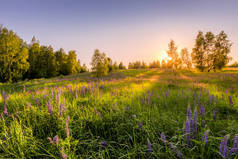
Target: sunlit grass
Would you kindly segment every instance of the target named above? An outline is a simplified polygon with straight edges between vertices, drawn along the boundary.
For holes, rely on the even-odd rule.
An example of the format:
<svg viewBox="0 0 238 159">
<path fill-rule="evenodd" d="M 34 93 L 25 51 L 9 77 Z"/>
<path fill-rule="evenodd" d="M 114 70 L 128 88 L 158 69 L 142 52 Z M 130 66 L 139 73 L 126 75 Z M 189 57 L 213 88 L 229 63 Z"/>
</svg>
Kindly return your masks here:
<svg viewBox="0 0 238 159">
<path fill-rule="evenodd" d="M 228 145 L 232 149 L 235 134 L 238 134 L 238 74 L 229 71 L 214 73 L 202 73 L 186 71 L 177 71 L 157 69 L 150 70 L 127 70 L 113 73 L 101 79 L 92 78 L 88 73 L 80 75 L 68 76 L 64 78 L 43 79 L 21 82 L 14 84 L 2 84 L 0 90 L 7 93 L 6 105 L 8 116 L 1 112 L 0 152 L 0 158 L 58 158 L 62 157 L 62 149 L 69 158 L 175 158 L 181 155 L 185 158 L 222 158 L 219 154 L 219 146 L 222 139 L 225 135 L 230 134 Z M 192 114 L 196 108 L 198 112 L 197 123 L 197 135 L 191 134 L 190 146 L 186 144 L 186 134 L 182 133 L 185 126 L 187 107 L 190 103 Z M 204 131 L 209 131 L 208 139 L 206 145 L 201 143 Z M 48 138 L 53 139 L 57 134 L 60 142 L 51 144 Z M 49 101 L 53 108 L 52 116 L 47 105 Z M 203 106 L 205 109 L 205 114 L 200 116 L 200 111 Z M 165 134 L 165 141 L 161 141 L 161 133 Z M 216 120 L 213 119 L 213 111 L 216 110 Z M 149 140 L 152 148 L 148 151 L 148 142 Z M 0 105 L 4 104 L 2 96 L 0 98 Z M 67 130 L 66 122 L 69 116 L 68 128 Z M 231 154 L 232 159 L 238 155 Z M 2 106 L 0 112 L 4 111 Z M 176 151 L 172 146 L 176 146 Z M 68 130 L 69 136 L 66 135 Z"/>
</svg>

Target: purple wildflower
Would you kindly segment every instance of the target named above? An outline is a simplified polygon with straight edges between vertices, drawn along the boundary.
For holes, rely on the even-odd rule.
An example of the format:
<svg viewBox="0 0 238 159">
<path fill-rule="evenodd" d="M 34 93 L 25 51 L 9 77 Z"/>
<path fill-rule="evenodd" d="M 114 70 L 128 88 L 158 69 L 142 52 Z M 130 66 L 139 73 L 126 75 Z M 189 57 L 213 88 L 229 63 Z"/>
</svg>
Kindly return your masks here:
<svg viewBox="0 0 238 159">
<path fill-rule="evenodd" d="M 226 135 L 222 140 L 219 147 L 219 154 L 225 158 L 226 158 L 228 154 L 228 150 L 227 143 L 230 136 L 231 135 Z"/>
<path fill-rule="evenodd" d="M 161 133 L 161 141 L 166 144 L 171 148 L 172 148 L 175 153 L 176 153 L 178 158 L 184 158 L 182 154 L 178 149 L 178 148 L 171 143 L 165 140 L 165 137 L 163 133 Z"/>
<path fill-rule="evenodd" d="M 210 95 L 209 97 L 209 101 L 212 106 L 213 103 L 213 95 Z"/>
<path fill-rule="evenodd" d="M 61 156 L 63 159 L 67 159 L 67 156 L 64 151 L 64 147 L 61 147 Z"/>
<path fill-rule="evenodd" d="M 4 111 L 3 111 L 6 116 L 9 116 L 7 109 L 6 103 L 7 97 L 8 96 L 4 93 L 6 92 L 2 92 L 2 97 L 4 101 L 4 103 L 3 108 L 4 106 Z"/>
<path fill-rule="evenodd" d="M 3 111 L 6 116 L 9 116 L 6 105 L 4 108 L 4 111 Z"/>
<path fill-rule="evenodd" d="M 201 143 L 205 145 L 207 144 L 208 136 L 209 135 L 209 131 L 208 130 L 203 133 L 202 142 Z"/>
<path fill-rule="evenodd" d="M 52 138 L 48 137 L 47 139 L 48 139 L 50 144 L 53 144 L 53 142 Z"/>
<path fill-rule="evenodd" d="M 56 145 L 59 143 L 59 138 L 57 134 L 53 139 L 54 140 Z"/>
<path fill-rule="evenodd" d="M 36 105 L 39 106 L 39 98 L 36 98 Z"/>
<path fill-rule="evenodd" d="M 53 112 L 53 107 L 50 102 L 50 100 L 47 104 L 48 108 L 48 112 L 49 112 L 51 116 Z"/>
<path fill-rule="evenodd" d="M 189 119 L 187 119 L 185 125 L 185 131 L 186 139 L 188 146 L 190 143 L 190 123 Z"/>
<path fill-rule="evenodd" d="M 69 126 L 68 128 L 69 118 L 70 120 L 69 116 L 67 116 L 66 125 L 66 134 L 68 139 L 69 135 Z"/>
<path fill-rule="evenodd" d="M 214 109 L 213 112 L 213 120 L 216 121 L 216 109 Z"/>
<path fill-rule="evenodd" d="M 138 126 L 141 130 L 143 124 L 141 123 L 143 122 L 140 122 L 139 121 Z"/>
<path fill-rule="evenodd" d="M 200 108 L 200 114 L 203 118 L 205 114 L 205 108 L 206 107 L 202 106 Z"/>
<path fill-rule="evenodd" d="M 224 94 L 222 94 L 222 100 L 224 100 Z"/>
<path fill-rule="evenodd" d="M 206 122 L 205 120 L 202 120 L 202 126 L 204 129 Z"/>
<path fill-rule="evenodd" d="M 238 134 L 236 134 L 234 138 L 234 148 L 238 148 Z"/>
<path fill-rule="evenodd" d="M 102 141 L 104 142 L 101 142 L 101 146 L 102 145 L 106 148 L 108 145 L 106 141 Z"/>
<path fill-rule="evenodd" d="M 161 141 L 164 142 L 165 142 L 165 137 L 164 133 L 161 133 Z"/>
<path fill-rule="evenodd" d="M 197 109 L 195 109 L 193 113 L 192 127 L 193 133 L 195 136 L 197 133 Z"/>
<path fill-rule="evenodd" d="M 78 98 L 77 91 L 76 89 L 75 91 L 75 99 L 77 99 Z"/>
<path fill-rule="evenodd" d="M 60 112 L 59 117 L 63 117 L 62 116 L 65 110 L 65 99 L 63 99 L 63 101 L 60 105 Z"/>
<path fill-rule="evenodd" d="M 229 103 L 231 107 L 233 105 L 232 98 L 233 97 L 229 96 Z"/>
<path fill-rule="evenodd" d="M 235 154 L 238 153 L 238 148 L 232 148 L 230 151 L 230 152 Z"/>
</svg>

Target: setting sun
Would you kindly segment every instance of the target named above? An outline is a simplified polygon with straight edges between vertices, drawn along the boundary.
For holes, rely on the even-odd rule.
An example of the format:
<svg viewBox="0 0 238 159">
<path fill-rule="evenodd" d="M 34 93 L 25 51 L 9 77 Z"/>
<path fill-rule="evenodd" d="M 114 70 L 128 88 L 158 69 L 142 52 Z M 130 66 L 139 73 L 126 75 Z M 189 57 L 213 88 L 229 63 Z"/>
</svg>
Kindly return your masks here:
<svg viewBox="0 0 238 159">
<path fill-rule="evenodd" d="M 171 59 L 166 52 L 163 52 L 160 58 L 160 62 L 162 62 L 164 60 L 166 64 L 170 59 L 171 61 Z"/>
</svg>

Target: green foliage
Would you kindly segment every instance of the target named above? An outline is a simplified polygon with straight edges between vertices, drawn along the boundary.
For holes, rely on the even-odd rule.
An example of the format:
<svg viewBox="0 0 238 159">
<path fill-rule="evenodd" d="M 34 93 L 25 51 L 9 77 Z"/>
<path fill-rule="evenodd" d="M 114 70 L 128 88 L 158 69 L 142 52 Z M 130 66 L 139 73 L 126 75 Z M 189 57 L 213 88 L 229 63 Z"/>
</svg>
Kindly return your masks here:
<svg viewBox="0 0 238 159">
<path fill-rule="evenodd" d="M 168 61 L 168 67 L 170 67 L 176 69 L 180 67 L 181 67 L 181 59 L 179 57 L 177 50 L 177 46 L 175 44 L 174 40 L 171 40 L 169 44 L 168 43 L 168 48 L 167 52 L 168 56 L 172 59 Z"/>
<path fill-rule="evenodd" d="M 149 68 L 160 68 L 160 61 L 158 60 L 156 61 L 154 61 L 149 64 Z"/>
<path fill-rule="evenodd" d="M 109 70 L 108 65 L 108 58 L 107 58 L 105 53 L 99 53 L 101 52 L 97 49 L 96 49 L 92 58 L 92 60 L 91 64 L 92 68 L 91 68 L 95 76 L 98 77 L 102 76 L 107 75 Z"/>
<path fill-rule="evenodd" d="M 149 67 L 147 65 L 144 61 L 140 62 L 142 61 L 135 61 L 137 62 L 132 63 L 134 62 L 130 62 L 128 66 L 128 69 L 145 69 Z"/>
<path fill-rule="evenodd" d="M 24 73 L 28 70 L 29 66 L 29 64 L 27 60 L 28 58 L 28 50 L 25 43 L 24 44 L 22 39 L 20 39 L 11 29 L 10 31 L 6 28 L 0 28 L 0 81 L 3 82 L 8 82 L 6 81 L 13 82 L 23 78 Z"/>
<path fill-rule="evenodd" d="M 126 69 L 126 65 L 125 67 L 121 61 L 119 64 L 119 69 L 121 70 Z"/>
<path fill-rule="evenodd" d="M 89 72 L 89 70 L 86 65 L 87 64 L 83 64 L 83 66 L 81 66 L 81 68 L 80 73 L 87 72 Z"/>
<path fill-rule="evenodd" d="M 21 39 L 12 31 L 4 27 L 0 27 L 0 82 L 15 82 L 22 79 L 27 78 L 47 78 L 54 77 L 61 74 L 64 75 L 68 75 L 87 71 L 89 70 L 85 67 L 81 70 L 80 60 L 77 61 L 77 56 L 75 51 L 69 51 L 68 55 L 61 49 L 55 52 L 51 46 L 46 46 L 40 45 L 38 40 L 33 36 L 31 43 L 28 45 Z"/>
<path fill-rule="evenodd" d="M 67 66 L 66 68 L 67 62 L 67 56 L 63 49 L 61 47 L 61 49 L 55 52 L 56 60 L 58 71 L 59 74 L 63 75 L 67 75 Z"/>
<path fill-rule="evenodd" d="M 226 134 L 230 134 L 230 138 L 227 144 L 229 152 L 233 146 L 234 138 L 238 131 L 238 109 L 237 105 L 238 101 L 237 92 L 238 88 L 237 81 L 237 72 L 232 71 L 215 73 L 197 73 L 184 70 L 176 71 L 176 76 L 174 73 L 160 69 L 144 70 L 123 70 L 118 73 L 111 73 L 103 79 L 99 80 L 87 74 L 64 76 L 60 79 L 56 78 L 48 79 L 40 79 L 10 84 L 5 83 L 1 85 L 0 92 L 7 92 L 6 106 L 9 115 L 7 117 L 3 112 L 3 107 L 1 107 L 0 120 L 0 158 L 62 158 L 62 147 L 64 147 L 64 153 L 70 158 L 178 158 L 178 150 L 184 158 L 222 158 L 219 154 L 219 145 L 222 139 Z M 197 133 L 194 135 L 191 127 L 191 140 L 190 145 L 186 145 L 186 137 L 183 131 L 187 117 L 186 115 L 188 102 L 190 103 L 191 111 L 198 110 L 197 119 Z M 206 144 L 202 143 L 203 133 L 209 131 L 208 139 Z M 53 108 L 52 113 L 49 113 L 47 104 L 50 100 Z M 161 141 L 160 133 L 164 133 L 166 142 Z M 68 129 L 69 135 L 67 137 L 66 121 L 69 115 Z M 200 114 L 202 105 L 205 109 L 204 115 Z M 232 97 L 233 105 L 231 106 L 229 102 L 229 96 Z M 216 110 L 216 120 L 213 119 L 213 110 Z M 238 154 L 231 154 L 230 158 L 237 158 Z M 2 97 L 0 95 L 0 106 L 4 104 Z M 56 135 L 59 139 L 57 144 L 53 139 Z M 151 150 L 148 152 L 148 145 L 151 145 Z M 39 98 L 39 105 L 35 100 Z M 64 103 L 64 108 L 62 112 L 62 103 Z M 205 126 L 201 125 L 205 119 Z"/>
<path fill-rule="evenodd" d="M 238 67 L 238 62 L 235 62 L 228 67 Z"/>
<path fill-rule="evenodd" d="M 228 39 L 228 36 L 224 33 L 226 32 L 222 31 L 217 35 L 215 36 L 212 32 L 208 32 L 204 35 L 203 36 L 203 32 L 199 31 L 199 32 L 196 39 L 194 48 L 193 49 L 192 58 L 196 68 L 197 68 L 201 71 L 207 70 L 209 72 L 212 70 L 216 71 L 217 69 L 221 70 L 224 66 L 228 64 L 228 63 L 231 58 L 227 56 L 230 53 L 231 43 Z"/>
<path fill-rule="evenodd" d="M 78 73 L 80 72 L 80 66 L 81 68 L 80 64 L 80 61 L 77 61 L 77 56 L 75 51 L 69 51 L 66 62 L 66 75 Z"/>
<path fill-rule="evenodd" d="M 183 67 L 188 68 L 186 69 L 191 69 L 192 65 L 191 56 L 187 48 L 183 48 L 185 49 L 182 49 L 180 54 L 181 56 L 182 63 Z"/>
</svg>

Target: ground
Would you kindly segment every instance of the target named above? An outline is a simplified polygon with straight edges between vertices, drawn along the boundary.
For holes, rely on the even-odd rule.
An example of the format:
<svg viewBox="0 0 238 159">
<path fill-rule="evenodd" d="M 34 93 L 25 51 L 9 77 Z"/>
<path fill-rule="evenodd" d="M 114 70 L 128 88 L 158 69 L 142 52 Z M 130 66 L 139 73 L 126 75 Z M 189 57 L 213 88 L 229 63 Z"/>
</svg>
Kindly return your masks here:
<svg viewBox="0 0 238 159">
<path fill-rule="evenodd" d="M 227 69 L 214 73 L 204 73 L 180 70 L 178 71 L 158 69 L 148 70 L 127 70 L 111 73 L 107 76 L 100 79 L 92 77 L 90 73 L 86 73 L 70 76 L 47 79 L 39 79 L 11 84 L 0 84 L 0 91 L 4 95 L 0 99 L 1 112 L 0 127 L 0 158 L 67 158 L 112 158 L 220 158 L 224 157 L 237 158 L 237 154 L 233 151 L 236 146 L 236 134 L 238 134 L 238 69 Z M 227 145 L 221 142 L 223 138 L 228 141 Z"/>
</svg>

